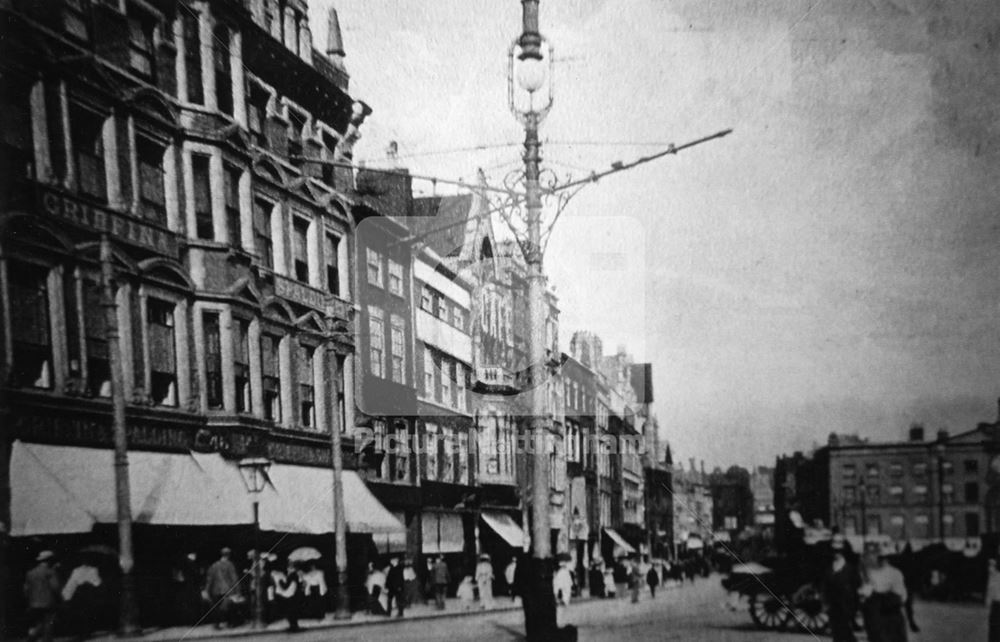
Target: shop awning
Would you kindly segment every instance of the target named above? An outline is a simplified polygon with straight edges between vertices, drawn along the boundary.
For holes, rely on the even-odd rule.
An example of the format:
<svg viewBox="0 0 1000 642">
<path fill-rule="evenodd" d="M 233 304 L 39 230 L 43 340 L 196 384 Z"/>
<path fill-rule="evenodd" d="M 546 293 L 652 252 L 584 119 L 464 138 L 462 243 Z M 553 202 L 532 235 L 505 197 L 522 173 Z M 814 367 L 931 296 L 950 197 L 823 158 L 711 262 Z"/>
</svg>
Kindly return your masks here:
<svg viewBox="0 0 1000 642">
<path fill-rule="evenodd" d="M 464 551 L 464 529 L 462 524 L 461 515 L 455 513 L 435 512 L 426 512 L 421 515 L 422 525 L 422 553 L 429 554 L 458 553 Z"/>
<path fill-rule="evenodd" d="M 616 546 L 621 548 L 627 553 L 635 553 L 636 549 L 629 544 L 618 532 L 610 528 L 605 528 L 604 531 L 607 536 L 613 541 Z"/>
<path fill-rule="evenodd" d="M 11 535 L 16 536 L 89 532 L 96 523 L 115 523 L 116 513 L 113 450 L 30 444 L 17 441 L 13 445 L 11 459 L 12 522 Z M 226 525 L 250 523 L 251 515 L 249 503 L 235 501 L 190 454 L 134 452 L 129 454 L 129 472 L 132 518 L 135 523 L 162 525 Z"/>
<path fill-rule="evenodd" d="M 273 463 L 267 471 L 269 482 L 260 495 L 260 525 L 263 530 L 292 533 L 321 534 L 333 532 L 332 472 L 328 469 Z M 348 532 L 382 534 L 405 532 L 405 527 L 374 496 L 355 471 L 344 471 L 342 476 L 345 516 Z M 225 485 L 234 493 L 235 501 L 249 502 L 250 498 L 236 464 L 212 455 L 194 455 L 198 460 L 207 459 L 215 479 L 226 479 Z"/>
<path fill-rule="evenodd" d="M 115 523 L 116 515 L 113 450 L 29 444 L 18 441 L 13 446 L 11 459 L 12 517 L 12 536 L 89 532 L 96 523 Z M 251 498 L 235 463 L 226 461 L 218 454 L 191 453 L 187 454 L 133 451 L 128 454 L 132 518 L 137 524 L 206 526 L 248 524 L 252 522 Z M 264 530 L 316 534 L 333 531 L 332 472 L 322 469 L 273 463 L 268 473 L 271 482 L 260 495 L 261 526 Z M 346 524 L 352 533 L 399 533 L 406 528 L 374 497 L 354 471 L 343 472 Z"/>
<path fill-rule="evenodd" d="M 481 516 L 484 522 L 495 532 L 511 546 L 519 549 L 523 547 L 524 537 L 524 533 L 520 526 L 507 514 L 496 512 L 483 512 Z"/>
<path fill-rule="evenodd" d="M 400 532 L 393 532 L 381 534 L 373 534 L 373 540 L 377 548 L 381 554 L 404 553 L 407 549 L 407 533 L 404 531 Z M 401 524 L 405 524 L 406 520 L 404 512 L 399 511 L 393 511 L 392 514 Z"/>
</svg>

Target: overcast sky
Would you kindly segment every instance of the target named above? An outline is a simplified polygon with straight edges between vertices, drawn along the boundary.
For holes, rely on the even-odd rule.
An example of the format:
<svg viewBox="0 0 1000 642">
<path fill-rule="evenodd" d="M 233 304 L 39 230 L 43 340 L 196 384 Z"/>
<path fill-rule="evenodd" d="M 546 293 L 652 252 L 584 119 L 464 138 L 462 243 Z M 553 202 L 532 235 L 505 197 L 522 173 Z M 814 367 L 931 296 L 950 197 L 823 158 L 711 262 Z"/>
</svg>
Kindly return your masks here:
<svg viewBox="0 0 1000 642">
<path fill-rule="evenodd" d="M 541 0 L 541 28 L 557 51 L 555 106 L 542 126 L 544 164 L 575 176 L 730 127 L 735 134 L 588 186 L 570 203 L 557 227 L 545 264 L 561 298 L 563 348 L 576 328 L 601 334 L 607 352 L 623 344 L 638 358 L 654 363 L 657 415 L 678 459 L 703 458 L 708 466 L 773 463 L 775 455 L 824 442 L 829 431 L 854 432 L 876 439 L 899 439 L 913 420 L 958 433 L 997 416 L 1000 374 L 1000 3 L 986 0 Z M 481 166 L 495 183 L 518 165 L 522 133 L 506 103 L 506 49 L 521 27 L 518 0 L 334 0 L 343 29 L 352 94 L 373 106 L 355 157 L 378 161 L 390 140 L 398 141 L 402 163 L 415 172 L 470 180 Z M 324 48 L 328 0 L 311 0 L 316 45 Z"/>
</svg>

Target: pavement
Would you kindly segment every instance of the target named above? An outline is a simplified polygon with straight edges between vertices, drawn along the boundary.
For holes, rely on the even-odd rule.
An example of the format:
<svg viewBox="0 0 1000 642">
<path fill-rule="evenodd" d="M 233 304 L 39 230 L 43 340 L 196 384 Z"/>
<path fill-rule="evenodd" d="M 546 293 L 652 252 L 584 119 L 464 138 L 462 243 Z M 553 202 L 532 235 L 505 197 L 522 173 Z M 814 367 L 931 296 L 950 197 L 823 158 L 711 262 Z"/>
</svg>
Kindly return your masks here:
<svg viewBox="0 0 1000 642">
<path fill-rule="evenodd" d="M 805 632 L 758 630 L 752 623 L 745 607 L 734 607 L 720 583 L 718 575 L 679 586 L 658 590 L 654 599 L 644 590 L 638 604 L 631 604 L 626 592 L 613 599 L 585 598 L 575 600 L 559 613 L 561 623 L 572 623 L 578 627 L 580 642 L 639 639 L 702 642 L 801 642 L 830 639 Z M 448 642 L 482 642 L 486 640 L 523 640 L 523 614 L 519 603 L 498 597 L 495 608 L 464 610 L 458 600 L 449 600 L 445 611 L 439 611 L 432 605 L 419 605 L 407 610 L 404 618 L 356 614 L 349 620 L 302 620 L 304 631 L 293 636 L 295 642 L 393 640 L 434 641 L 447 637 Z M 971 642 L 987 639 L 987 610 L 983 605 L 931 602 L 918 602 L 915 607 L 916 618 L 923 631 L 910 635 L 909 642 Z M 243 628 L 215 630 L 211 625 L 145 630 L 141 639 L 152 641 L 220 639 L 254 636 L 254 642 L 287 642 L 290 638 L 284 620 L 264 629 Z M 118 638 L 108 634 L 94 639 L 110 641 Z M 866 641 L 862 633 L 858 642 Z"/>
</svg>

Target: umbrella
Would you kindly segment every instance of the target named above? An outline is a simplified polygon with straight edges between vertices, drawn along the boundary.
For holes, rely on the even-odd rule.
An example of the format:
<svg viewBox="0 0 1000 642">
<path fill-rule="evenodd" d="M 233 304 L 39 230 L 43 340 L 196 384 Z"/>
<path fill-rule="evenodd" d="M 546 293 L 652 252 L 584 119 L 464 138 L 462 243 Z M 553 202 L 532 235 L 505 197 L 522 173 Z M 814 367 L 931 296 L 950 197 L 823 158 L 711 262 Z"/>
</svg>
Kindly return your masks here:
<svg viewBox="0 0 1000 642">
<path fill-rule="evenodd" d="M 320 552 L 316 549 L 311 547 L 301 547 L 292 551 L 288 556 L 288 560 L 292 562 L 300 562 L 316 560 L 320 559 L 322 556 Z"/>
<path fill-rule="evenodd" d="M 771 572 L 771 569 L 755 562 L 749 562 L 747 563 L 734 565 L 731 570 L 731 574 L 741 574 L 758 575 Z"/>
</svg>

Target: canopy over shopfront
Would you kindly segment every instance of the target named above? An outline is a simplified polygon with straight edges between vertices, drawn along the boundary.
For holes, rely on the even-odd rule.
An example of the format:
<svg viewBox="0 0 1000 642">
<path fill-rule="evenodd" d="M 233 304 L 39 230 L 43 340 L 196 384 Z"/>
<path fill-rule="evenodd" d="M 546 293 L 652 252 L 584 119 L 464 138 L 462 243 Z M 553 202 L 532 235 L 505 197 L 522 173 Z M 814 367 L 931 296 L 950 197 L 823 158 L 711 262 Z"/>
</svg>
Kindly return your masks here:
<svg viewBox="0 0 1000 642">
<path fill-rule="evenodd" d="M 512 547 L 520 549 L 523 548 L 524 540 L 524 533 L 520 526 L 507 514 L 496 512 L 484 512 L 481 515 L 483 521 L 495 532 Z"/>
<path fill-rule="evenodd" d="M 616 530 L 609 528 L 605 528 L 604 532 L 610 539 L 614 543 L 615 547 L 623 550 L 625 554 L 631 554 L 636 552 L 636 549 L 627 542 Z"/>
<path fill-rule="evenodd" d="M 96 523 L 115 523 L 116 515 L 113 450 L 28 444 L 19 441 L 14 444 L 11 458 L 12 536 L 22 536 L 89 532 Z M 251 498 L 236 465 L 215 454 L 176 454 L 135 451 L 129 453 L 129 475 L 133 521 L 139 524 L 205 526 L 249 524 L 252 520 Z M 259 497 L 261 529 L 281 532 L 317 534 L 333 532 L 332 475 L 330 470 L 273 463 L 268 473 L 269 483 Z M 382 506 L 353 471 L 344 471 L 343 481 L 347 527 L 350 532 L 382 534 L 404 531 L 404 526 Z"/>
</svg>

